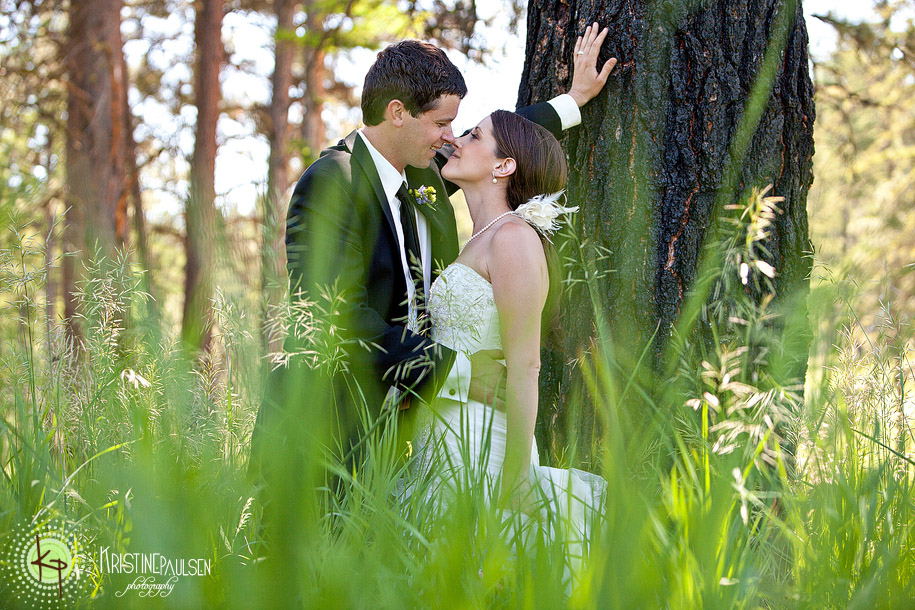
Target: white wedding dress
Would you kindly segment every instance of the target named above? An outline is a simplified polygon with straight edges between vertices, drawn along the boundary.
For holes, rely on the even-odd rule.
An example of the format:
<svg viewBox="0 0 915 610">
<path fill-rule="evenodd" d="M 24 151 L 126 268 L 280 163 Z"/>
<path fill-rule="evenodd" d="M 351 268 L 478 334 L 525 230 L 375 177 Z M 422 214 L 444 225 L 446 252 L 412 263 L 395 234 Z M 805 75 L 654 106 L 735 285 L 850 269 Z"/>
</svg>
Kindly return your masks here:
<svg viewBox="0 0 915 610">
<path fill-rule="evenodd" d="M 457 357 L 445 387 L 433 404 L 424 408 L 418 419 L 414 443 L 419 471 L 432 474 L 446 486 L 479 485 L 485 499 L 490 501 L 496 493 L 505 451 L 506 431 L 506 414 L 479 402 L 460 398 L 460 393 L 448 388 L 469 387 L 470 365 L 467 356 L 479 350 L 502 350 L 498 315 L 490 282 L 466 265 L 454 263 L 442 272 L 431 287 L 428 306 L 433 340 L 456 351 Z M 576 469 L 560 469 L 541 466 L 535 439 L 531 456 L 530 482 L 545 518 L 539 523 L 548 523 L 549 537 L 559 535 L 564 543 L 572 571 L 576 572 L 590 539 L 593 523 L 603 503 L 606 492 L 606 481 L 600 476 Z"/>
</svg>

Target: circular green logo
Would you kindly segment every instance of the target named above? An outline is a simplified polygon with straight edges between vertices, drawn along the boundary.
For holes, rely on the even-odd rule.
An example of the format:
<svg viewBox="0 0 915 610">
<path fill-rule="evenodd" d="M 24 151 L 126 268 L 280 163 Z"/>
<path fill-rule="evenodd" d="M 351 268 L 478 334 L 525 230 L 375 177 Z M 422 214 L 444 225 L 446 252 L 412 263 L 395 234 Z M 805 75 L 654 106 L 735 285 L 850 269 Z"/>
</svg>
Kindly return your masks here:
<svg viewBox="0 0 915 610">
<path fill-rule="evenodd" d="M 26 607 L 38 610 L 60 610 L 74 608 L 80 600 L 88 596 L 90 583 L 87 569 L 91 568 L 80 535 L 71 523 L 56 518 L 39 522 L 23 522 L 12 526 L 9 531 L 0 534 L 0 608 L 15 607 Z"/>
<path fill-rule="evenodd" d="M 48 584 L 53 583 L 58 583 L 66 579 L 73 568 L 73 559 L 68 546 L 53 536 L 41 536 L 37 534 L 33 544 L 29 545 L 26 557 L 26 570 L 33 578 L 39 582 Z"/>
</svg>

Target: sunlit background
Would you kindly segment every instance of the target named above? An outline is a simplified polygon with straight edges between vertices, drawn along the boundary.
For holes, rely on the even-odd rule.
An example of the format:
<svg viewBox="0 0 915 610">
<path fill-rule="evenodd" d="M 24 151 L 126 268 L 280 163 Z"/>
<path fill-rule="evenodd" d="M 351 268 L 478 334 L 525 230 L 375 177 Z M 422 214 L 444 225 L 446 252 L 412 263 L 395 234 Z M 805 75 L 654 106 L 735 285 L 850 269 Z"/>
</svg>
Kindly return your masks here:
<svg viewBox="0 0 915 610">
<path fill-rule="evenodd" d="M 463 71 L 469 90 L 454 125 L 458 134 L 495 109 L 514 109 L 524 60 L 525 22 L 523 18 L 514 31 L 508 28 L 509 18 L 501 1 L 491 0 L 476 5 L 481 19 L 476 34 L 491 51 L 482 62 L 469 59 L 458 51 L 449 51 L 450 58 Z M 222 87 L 226 105 L 236 105 L 242 108 L 269 103 L 271 74 L 273 67 L 273 21 L 261 15 L 248 13 L 228 13 L 223 28 L 223 36 L 231 51 L 230 61 L 222 76 Z M 253 213 L 258 196 L 265 190 L 269 146 L 266 138 L 259 136 L 249 115 L 237 118 L 224 114 L 219 121 L 220 146 L 217 157 L 216 186 L 222 208 L 241 214 Z M 192 23 L 174 15 L 167 19 L 146 18 L 146 28 L 171 39 L 147 59 L 148 43 L 141 40 L 128 42 L 124 47 L 128 62 L 135 66 L 145 60 L 164 69 L 163 87 L 183 85 L 190 92 L 189 66 L 175 59 L 189 55 L 193 45 Z M 815 58 L 824 58 L 835 46 L 835 30 L 812 15 L 831 13 L 854 22 L 875 17 L 873 9 L 867 2 L 837 3 L 827 0 L 809 0 L 803 3 L 810 39 L 810 53 Z M 193 114 L 183 116 L 184 125 L 175 125 L 169 113 L 148 97 L 145 102 L 133 104 L 133 112 L 160 138 L 176 138 L 188 158 L 193 148 Z M 356 88 L 356 96 L 360 92 L 365 72 L 374 59 L 376 50 L 356 49 L 340 53 L 336 59 L 335 76 Z M 323 112 L 329 142 L 334 142 L 360 125 L 361 111 L 331 102 Z M 149 215 L 177 214 L 184 208 L 180 183 L 174 193 L 157 190 L 160 200 L 147 202 Z M 289 118 L 298 123 L 301 118 L 301 107 L 294 107 Z M 292 159 L 294 177 L 304 170 L 300 161 Z M 171 159 L 180 166 L 185 162 L 180 159 Z M 148 187 L 161 186 L 151 180 Z M 234 66 L 245 66 L 243 72 Z"/>
<path fill-rule="evenodd" d="M 213 558 L 215 578 L 182 582 L 167 600 L 114 598 L 129 576 L 86 569 L 100 587 L 93 608 L 247 607 L 273 595 L 278 601 L 261 607 L 344 607 L 821 608 L 908 608 L 915 597 L 915 368 L 912 364 L 915 296 L 915 1 L 804 2 L 816 103 L 812 190 L 791 231 L 808 221 L 816 262 L 804 305 L 766 284 L 755 295 L 740 274 L 774 268 L 758 255 L 772 237 L 762 230 L 778 202 L 755 191 L 709 244 L 722 250 L 693 285 L 717 287 L 697 309 L 682 333 L 670 333 L 661 364 L 620 340 L 627 318 L 606 332 L 600 321 L 617 313 L 593 297 L 581 344 L 555 358 L 553 369 L 583 377 L 561 400 L 540 402 L 563 416 L 544 423 L 561 441 L 539 447 L 551 465 L 582 467 L 607 478 L 613 491 L 590 572 L 570 603 L 559 582 L 563 549 L 546 549 L 531 561 L 500 537 L 501 521 L 477 496 L 443 519 L 416 493 L 406 505 L 393 501 L 403 476 L 404 445 L 374 428 L 365 469 L 337 468 L 348 490 L 327 507 L 297 484 L 278 489 L 278 505 L 292 516 L 280 529 L 278 561 L 264 569 L 264 533 L 253 483 L 246 477 L 254 423 L 264 395 L 265 374 L 291 325 L 301 327 L 309 370 L 345 365 L 334 317 L 305 299 L 286 299 L 282 240 L 276 239 L 287 199 L 266 198 L 270 93 L 274 59 L 273 1 L 226 1 L 216 177 L 217 218 L 194 236 L 187 228 L 204 197 L 189 197 L 190 164 L 196 137 L 194 69 L 194 4 L 187 0 L 134 0 L 121 12 L 143 206 L 117 201 L 127 235 L 99 257 L 72 246 L 61 218 L 79 178 L 100 176 L 119 156 L 73 176 L 66 143 L 88 135 L 92 124 L 67 133 L 68 79 L 80 71 L 64 63 L 69 3 L 45 0 L 0 0 L 0 213 L 10 224 L 0 235 L 0 542 L 16 521 L 60 516 L 118 550 Z M 328 97 L 323 111 L 324 141 L 309 148 L 300 130 L 305 91 L 292 90 L 289 190 L 317 150 L 359 126 L 358 87 L 376 52 L 357 43 L 407 29 L 397 7 L 454 5 L 454 0 L 363 0 L 342 6 L 370 6 L 374 20 L 353 28 L 350 19 L 332 15 L 324 24 L 352 37 L 338 47 L 326 44 Z M 460 133 L 493 109 L 514 107 L 525 54 L 525 19 L 512 26 L 514 0 L 477 0 L 470 56 L 449 49 L 471 88 L 453 128 Z M 590 267 L 595 261 L 618 260 L 584 236 L 563 261 L 563 289 L 596 295 L 619 269 Z M 195 252 L 214 250 L 199 266 L 212 273 L 201 316 L 182 309 L 196 283 L 186 280 Z M 313 388 L 302 383 L 302 427 L 324 424 L 333 413 L 314 408 Z M 213 315 L 209 346 L 184 340 L 181 326 Z M 273 457 L 289 477 L 306 469 L 278 442 Z M 305 53 L 318 45 L 296 45 L 295 82 L 301 81 Z M 82 199 L 100 226 L 108 201 Z M 0 606 L 6 607 L 5 579 L 14 562 L 0 561 Z M 90 12 L 118 4 L 92 0 Z M 304 17 L 298 14 L 296 35 L 305 37 Z M 589 458 L 576 453 L 576 443 L 590 446 Z M 71 278 L 62 271 L 68 261 L 77 264 Z M 801 362 L 808 375 L 788 370 Z"/>
</svg>

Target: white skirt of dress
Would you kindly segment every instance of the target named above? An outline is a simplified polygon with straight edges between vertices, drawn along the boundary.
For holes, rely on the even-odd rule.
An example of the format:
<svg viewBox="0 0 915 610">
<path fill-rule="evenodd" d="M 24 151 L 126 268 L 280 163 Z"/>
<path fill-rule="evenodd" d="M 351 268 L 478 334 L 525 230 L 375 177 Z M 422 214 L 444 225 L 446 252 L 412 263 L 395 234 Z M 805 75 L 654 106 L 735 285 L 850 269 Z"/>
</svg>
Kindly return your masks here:
<svg viewBox="0 0 915 610">
<path fill-rule="evenodd" d="M 498 493 L 501 470 L 505 455 L 506 427 L 506 414 L 476 401 L 461 402 L 439 398 L 431 408 L 425 408 L 418 421 L 414 449 L 417 455 L 413 473 L 437 479 L 445 489 L 452 492 L 472 486 L 481 492 L 488 503 Z M 536 507 L 540 514 L 536 522 L 551 541 L 562 540 L 572 577 L 579 572 L 606 497 L 607 483 L 601 476 L 581 470 L 553 468 L 540 465 L 537 445 L 534 439 L 531 456 L 530 481 Z M 525 526 L 533 526 L 535 520 L 524 514 L 504 515 Z M 436 490 L 435 496 L 447 504 L 448 494 Z"/>
</svg>

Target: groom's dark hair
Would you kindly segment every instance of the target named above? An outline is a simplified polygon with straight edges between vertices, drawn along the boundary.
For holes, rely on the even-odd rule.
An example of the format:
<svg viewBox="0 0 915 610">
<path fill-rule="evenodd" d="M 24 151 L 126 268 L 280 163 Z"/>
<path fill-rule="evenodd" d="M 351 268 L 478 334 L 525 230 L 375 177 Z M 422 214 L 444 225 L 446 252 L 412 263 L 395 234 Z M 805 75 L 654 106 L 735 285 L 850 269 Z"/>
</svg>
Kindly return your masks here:
<svg viewBox="0 0 915 610">
<path fill-rule="evenodd" d="M 378 53 L 376 60 L 366 74 L 361 103 L 364 124 L 371 126 L 383 122 L 385 108 L 392 99 L 399 99 L 413 117 L 435 108 L 443 95 L 451 94 L 463 98 L 467 92 L 466 84 L 460 72 L 442 50 L 431 44 L 416 40 L 404 40 L 388 47 Z"/>
</svg>

